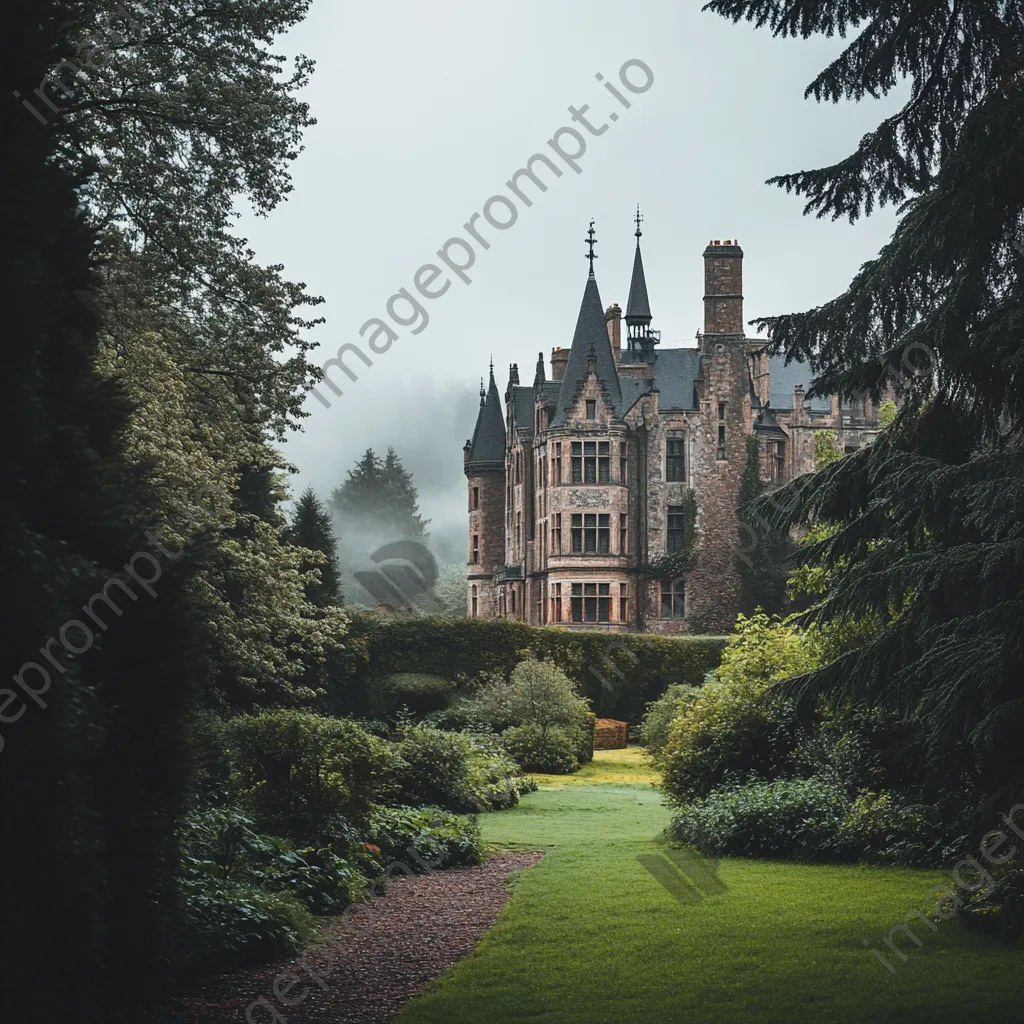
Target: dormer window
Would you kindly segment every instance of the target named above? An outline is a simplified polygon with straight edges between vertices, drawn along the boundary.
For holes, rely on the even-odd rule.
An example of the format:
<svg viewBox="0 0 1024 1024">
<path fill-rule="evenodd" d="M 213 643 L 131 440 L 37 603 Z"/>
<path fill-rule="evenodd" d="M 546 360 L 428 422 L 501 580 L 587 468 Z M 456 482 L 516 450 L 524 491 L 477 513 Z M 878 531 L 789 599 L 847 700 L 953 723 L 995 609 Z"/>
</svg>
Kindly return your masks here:
<svg viewBox="0 0 1024 1024">
<path fill-rule="evenodd" d="M 586 410 L 586 418 L 588 421 L 592 421 L 596 420 L 596 400 L 586 400 L 585 404 Z"/>
</svg>

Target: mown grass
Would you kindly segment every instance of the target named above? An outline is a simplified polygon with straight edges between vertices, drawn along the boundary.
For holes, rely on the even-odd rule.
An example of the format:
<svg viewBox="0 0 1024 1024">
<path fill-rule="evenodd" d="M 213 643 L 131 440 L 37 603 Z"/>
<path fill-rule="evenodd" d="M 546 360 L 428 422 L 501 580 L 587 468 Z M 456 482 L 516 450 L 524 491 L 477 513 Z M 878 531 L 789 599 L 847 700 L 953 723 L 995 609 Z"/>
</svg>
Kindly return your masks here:
<svg viewBox="0 0 1024 1024">
<path fill-rule="evenodd" d="M 946 922 L 933 931 L 911 922 L 923 945 L 896 937 L 907 958 L 903 963 L 882 942 L 913 907 L 923 906 L 931 888 L 949 881 L 938 872 L 732 860 L 686 868 L 697 887 L 672 864 L 658 838 L 670 815 L 650 785 L 569 785 L 529 794 L 515 810 L 482 817 L 485 839 L 493 845 L 548 851 L 543 861 L 513 880 L 513 898 L 498 923 L 474 953 L 402 1010 L 399 1024 L 519 1024 L 628 1024 L 753 1024 L 843 1024 L 869 1021 L 932 1022 L 1024 1021 L 1022 951 L 995 945 Z M 636 764 L 633 750 L 602 752 L 592 771 L 621 777 L 623 758 Z M 894 962 L 895 974 L 888 973 L 861 943 L 866 939 Z M 661 884 L 638 857 L 669 885 Z M 630 779 L 644 778 L 639 765 Z"/>
<path fill-rule="evenodd" d="M 653 785 L 658 782 L 658 776 L 642 748 L 637 745 L 621 749 L 594 751 L 594 761 L 583 766 L 579 772 L 569 775 L 533 774 L 541 790 L 593 785 L 618 784 L 630 784 Z"/>
</svg>

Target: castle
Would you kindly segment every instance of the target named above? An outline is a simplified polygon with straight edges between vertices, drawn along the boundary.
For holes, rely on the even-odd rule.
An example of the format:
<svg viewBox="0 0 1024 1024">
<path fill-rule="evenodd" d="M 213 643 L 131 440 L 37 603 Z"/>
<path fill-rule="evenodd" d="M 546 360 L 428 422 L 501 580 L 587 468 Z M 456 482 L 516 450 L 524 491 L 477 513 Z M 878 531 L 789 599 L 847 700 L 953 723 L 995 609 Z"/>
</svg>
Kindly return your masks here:
<svg viewBox="0 0 1024 1024">
<path fill-rule="evenodd" d="M 712 241 L 704 251 L 704 327 L 694 348 L 663 348 L 652 318 L 640 246 L 642 217 L 637 212 L 634 262 L 625 317 L 618 304 L 603 308 L 593 270 L 594 223 L 589 230 L 590 268 L 571 345 L 552 349 L 549 380 L 540 352 L 532 385 L 520 383 L 518 365 L 512 364 L 502 406 L 492 366 L 474 432 L 463 450 L 469 509 L 468 615 L 581 628 L 669 633 L 729 630 L 742 603 L 738 509 L 741 481 L 756 455 L 759 484 L 771 488 L 813 469 L 814 432 L 833 430 L 843 451 L 868 443 L 878 429 L 878 406 L 870 402 L 804 398 L 811 376 L 807 365 L 767 354 L 765 341 L 744 336 L 742 283 L 743 252 L 736 240 Z"/>
</svg>

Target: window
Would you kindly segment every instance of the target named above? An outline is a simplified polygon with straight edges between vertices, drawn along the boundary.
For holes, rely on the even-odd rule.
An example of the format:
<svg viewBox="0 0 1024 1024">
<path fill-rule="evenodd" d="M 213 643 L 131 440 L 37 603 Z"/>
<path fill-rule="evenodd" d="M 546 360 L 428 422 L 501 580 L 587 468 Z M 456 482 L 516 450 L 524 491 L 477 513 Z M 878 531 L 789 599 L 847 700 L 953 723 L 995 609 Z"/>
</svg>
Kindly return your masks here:
<svg viewBox="0 0 1024 1024">
<path fill-rule="evenodd" d="M 562 600 L 561 583 L 555 583 L 553 586 L 552 609 L 552 622 L 562 622 Z"/>
<path fill-rule="evenodd" d="M 665 480 L 671 482 L 685 482 L 686 478 L 685 463 L 685 440 L 681 438 L 669 438 L 666 443 L 666 465 Z"/>
<path fill-rule="evenodd" d="M 592 421 L 596 419 L 596 400 L 586 400 L 585 406 L 586 408 L 586 418 L 588 421 Z"/>
<path fill-rule="evenodd" d="M 554 480 L 555 484 L 561 484 L 562 480 L 562 447 L 561 442 L 556 442 L 554 446 Z"/>
<path fill-rule="evenodd" d="M 476 618 L 478 615 L 478 589 L 476 585 L 471 586 L 471 617 Z"/>
<path fill-rule="evenodd" d="M 619 546 L 618 550 L 620 555 L 625 555 L 628 551 L 628 518 L 626 513 L 619 513 Z"/>
<path fill-rule="evenodd" d="M 479 487 L 475 486 L 472 489 L 472 510 L 479 510 Z"/>
<path fill-rule="evenodd" d="M 605 554 L 610 552 L 610 514 L 598 514 L 598 552 Z"/>
<path fill-rule="evenodd" d="M 624 442 L 619 444 L 619 480 L 622 485 L 626 485 L 628 482 L 627 477 L 628 473 L 627 452 L 627 447 Z"/>
<path fill-rule="evenodd" d="M 610 584 L 586 583 L 572 583 L 571 612 L 573 622 L 610 622 Z"/>
<path fill-rule="evenodd" d="M 718 419 L 721 421 L 725 420 L 726 414 L 726 402 L 722 401 L 718 401 Z"/>
<path fill-rule="evenodd" d="M 521 544 L 522 534 L 522 511 L 516 511 L 516 531 L 515 535 L 516 539 L 516 546 L 518 550 Z"/>
<path fill-rule="evenodd" d="M 552 520 L 551 531 L 551 549 L 553 554 L 560 555 L 562 552 L 562 520 L 561 513 L 555 513 Z"/>
<path fill-rule="evenodd" d="M 685 515 L 683 506 L 669 505 L 668 509 L 667 524 L 667 551 L 671 553 L 683 551 L 685 541 Z"/>
<path fill-rule="evenodd" d="M 676 580 L 669 582 L 663 582 L 661 590 L 661 618 L 680 620 L 684 618 L 685 604 L 685 597 L 684 584 L 682 580 Z"/>
<path fill-rule="evenodd" d="M 479 534 L 473 534 L 472 539 L 472 553 L 471 560 L 474 564 L 479 562 Z"/>
<path fill-rule="evenodd" d="M 718 427 L 718 446 L 717 459 L 726 459 L 726 429 L 725 425 L 720 423 Z"/>
<path fill-rule="evenodd" d="M 628 595 L 627 584 L 621 582 L 620 587 L 619 610 L 619 621 L 624 623 L 628 621 Z"/>
<path fill-rule="evenodd" d="M 514 615 L 516 611 L 516 589 L 513 587 L 510 592 L 511 600 L 511 611 Z"/>
<path fill-rule="evenodd" d="M 610 442 L 604 442 L 572 442 L 572 482 L 577 483 L 610 483 Z"/>
<path fill-rule="evenodd" d="M 582 514 L 572 514 L 571 545 L 571 549 L 572 553 L 582 553 L 583 549 L 583 518 Z"/>
</svg>

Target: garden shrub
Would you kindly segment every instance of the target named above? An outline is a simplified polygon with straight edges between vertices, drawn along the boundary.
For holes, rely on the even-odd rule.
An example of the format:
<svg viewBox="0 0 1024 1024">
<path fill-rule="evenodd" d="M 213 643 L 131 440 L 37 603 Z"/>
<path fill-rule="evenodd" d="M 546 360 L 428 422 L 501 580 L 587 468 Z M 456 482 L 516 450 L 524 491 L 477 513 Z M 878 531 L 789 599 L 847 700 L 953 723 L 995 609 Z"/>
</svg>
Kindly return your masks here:
<svg viewBox="0 0 1024 1024">
<path fill-rule="evenodd" d="M 756 779 L 788 778 L 794 771 L 794 754 L 799 738 L 793 704 L 764 691 L 756 682 L 708 683 L 680 708 L 658 760 L 664 790 L 679 803 L 706 796 L 723 784 L 738 784 Z"/>
<path fill-rule="evenodd" d="M 537 790 L 536 782 L 521 769 L 519 765 L 494 734 L 473 734 L 468 737 L 471 743 L 468 784 L 472 809 L 481 810 L 502 810 L 517 806 L 521 794 Z"/>
<path fill-rule="evenodd" d="M 288 838 L 302 845 L 319 847 L 345 845 L 352 841 L 358 828 L 367 820 L 371 805 L 394 792 L 401 761 L 392 745 L 347 720 L 328 718 L 308 712 L 278 710 L 237 717 L 226 724 L 233 767 L 233 788 L 239 805 L 250 814 L 260 831 Z"/>
<path fill-rule="evenodd" d="M 670 834 L 679 842 L 695 847 L 707 855 L 721 855 L 812 860 L 822 859 L 822 852 L 838 831 L 849 810 L 849 801 L 839 787 L 819 780 L 791 779 L 719 788 L 704 798 L 681 807 L 673 816 Z"/>
<path fill-rule="evenodd" d="M 470 800 L 470 768 L 471 742 L 461 734 L 442 731 L 428 725 L 403 725 L 400 729 L 396 749 L 403 762 L 398 774 L 399 785 L 396 803 L 412 806 L 434 806 L 456 811 L 465 809 Z"/>
<path fill-rule="evenodd" d="M 432 808 L 376 807 L 371 814 L 368 834 L 370 841 L 378 847 L 385 862 L 403 864 L 412 872 L 419 873 L 443 868 L 474 865 L 482 862 L 485 851 L 476 818 L 462 816 Z"/>
<path fill-rule="evenodd" d="M 668 688 L 662 696 L 647 705 L 647 710 L 642 721 L 640 735 L 642 744 L 650 754 L 656 758 L 661 753 L 667 742 L 670 727 L 682 706 L 689 704 L 698 692 L 698 688 L 684 684 L 674 684 Z"/>
<path fill-rule="evenodd" d="M 575 733 L 579 730 L 567 730 L 557 726 L 550 726 L 546 732 L 536 722 L 508 728 L 502 735 L 502 741 L 508 751 L 523 770 L 551 774 L 570 774 L 579 770 L 580 765 L 576 753 L 582 741 Z"/>
<path fill-rule="evenodd" d="M 945 909 L 950 912 L 955 910 L 959 921 L 967 928 L 992 934 L 1012 943 L 1024 943 L 1024 857 L 1018 850 L 1017 855 L 1005 864 L 997 865 L 984 862 L 985 875 L 980 877 L 975 869 L 965 868 L 964 873 L 970 876 L 957 886 Z M 998 856 L 1006 855 L 1001 849 Z"/>
</svg>

